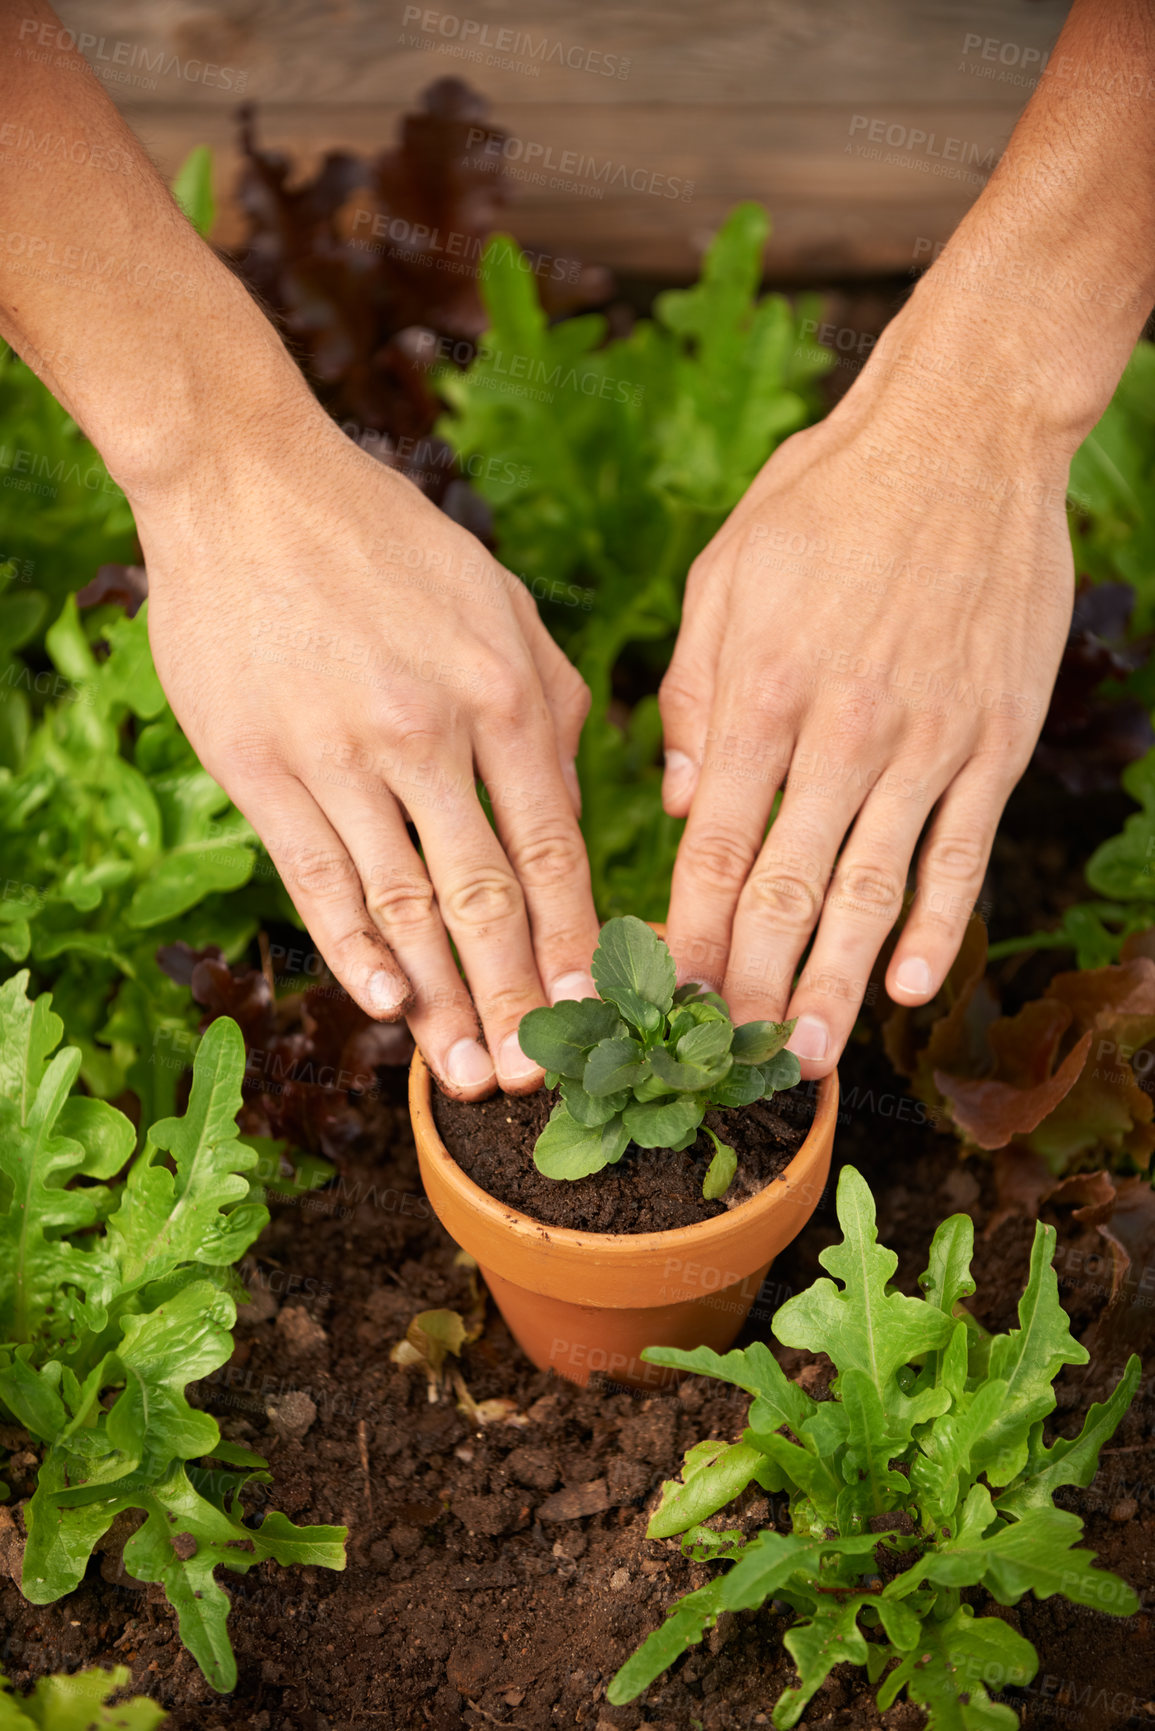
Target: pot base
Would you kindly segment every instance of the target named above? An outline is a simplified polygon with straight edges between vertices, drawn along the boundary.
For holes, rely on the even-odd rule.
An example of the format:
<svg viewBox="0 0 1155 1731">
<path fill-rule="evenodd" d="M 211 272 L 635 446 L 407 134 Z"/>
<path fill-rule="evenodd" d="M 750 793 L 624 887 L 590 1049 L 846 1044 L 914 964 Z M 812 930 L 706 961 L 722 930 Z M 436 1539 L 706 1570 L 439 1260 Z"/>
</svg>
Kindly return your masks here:
<svg viewBox="0 0 1155 1731">
<path fill-rule="evenodd" d="M 643 1361 L 640 1355 L 645 1346 L 685 1346 L 688 1341 L 725 1353 L 739 1333 L 771 1264 L 767 1263 L 743 1279 L 706 1296 L 677 1299 L 664 1305 L 624 1309 L 604 1309 L 537 1294 L 527 1307 L 524 1292 L 492 1269 L 479 1265 L 483 1278 L 519 1346 L 539 1369 L 551 1371 L 585 1387 L 593 1374 L 601 1374 L 615 1384 L 650 1391 L 675 1385 L 683 1373 Z"/>
</svg>

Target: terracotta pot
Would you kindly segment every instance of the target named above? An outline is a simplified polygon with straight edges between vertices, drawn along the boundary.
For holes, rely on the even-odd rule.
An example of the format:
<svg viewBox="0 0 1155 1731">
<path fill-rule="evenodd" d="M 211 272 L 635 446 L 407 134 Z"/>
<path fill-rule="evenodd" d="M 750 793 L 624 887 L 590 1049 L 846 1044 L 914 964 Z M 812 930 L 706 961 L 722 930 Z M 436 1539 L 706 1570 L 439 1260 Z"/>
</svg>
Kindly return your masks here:
<svg viewBox="0 0 1155 1731">
<path fill-rule="evenodd" d="M 779 1179 L 770 1182 L 758 1195 L 714 1218 L 681 1229 L 639 1234 L 599 1234 L 548 1226 L 494 1199 L 459 1168 L 440 1138 L 431 1112 L 431 1074 L 417 1051 L 411 1064 L 409 1102 L 424 1187 L 436 1214 L 452 1238 L 475 1258 L 512 1334 L 534 1364 L 583 1385 L 595 1371 L 630 1387 L 655 1388 L 676 1380 L 676 1373 L 641 1361 L 642 1348 L 652 1345 L 730 1347 L 772 1262 L 807 1223 L 821 1195 L 829 1169 L 838 1102 L 837 1073 L 820 1083 L 815 1117 L 807 1137 Z"/>
</svg>

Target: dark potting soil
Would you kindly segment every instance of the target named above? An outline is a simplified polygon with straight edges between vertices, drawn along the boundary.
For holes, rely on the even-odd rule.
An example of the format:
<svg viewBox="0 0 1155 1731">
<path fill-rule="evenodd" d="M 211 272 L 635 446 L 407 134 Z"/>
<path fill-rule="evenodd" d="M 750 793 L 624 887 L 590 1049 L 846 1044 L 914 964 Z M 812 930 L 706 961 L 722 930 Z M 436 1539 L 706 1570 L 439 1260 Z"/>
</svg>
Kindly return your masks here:
<svg viewBox="0 0 1155 1731">
<path fill-rule="evenodd" d="M 241 1675 L 231 1698 L 214 1696 L 179 1643 L 160 1590 L 127 1577 L 116 1544 L 91 1564 L 78 1592 L 52 1606 L 29 1606 L 6 1575 L 20 1527 L 0 1530 L 0 1666 L 22 1687 L 49 1669 L 127 1663 L 133 1683 L 172 1709 L 167 1731 L 457 1731 L 505 1724 L 514 1731 L 649 1726 L 658 1731 L 744 1731 L 764 1724 L 793 1671 L 781 1639 L 788 1623 L 771 1608 L 726 1619 L 637 1704 L 611 1709 L 603 1697 L 611 1675 L 679 1595 L 711 1578 L 713 1568 L 685 1561 L 675 1541 L 648 1541 L 645 1527 L 660 1485 L 698 1439 L 740 1436 L 748 1403 L 743 1394 L 697 1377 L 638 1397 L 595 1386 L 585 1391 L 528 1366 L 490 1304 L 482 1336 L 464 1351 L 460 1368 L 475 1399 L 509 1399 L 510 1419 L 475 1430 L 449 1397 L 430 1404 L 423 1374 L 394 1367 L 388 1353 L 417 1311 L 445 1305 L 468 1311 L 469 1281 L 421 1192 L 398 1077 L 394 1109 L 377 1115 L 388 1142 L 351 1152 L 340 1180 L 305 1206 L 279 1202 L 261 1243 L 231 1363 L 199 1386 L 199 1403 L 220 1417 L 225 1434 L 268 1455 L 275 1484 L 255 1493 L 301 1522 L 342 1521 L 351 1529 L 346 1572 L 260 1566 L 244 1579 L 218 1571 L 233 1601 L 230 1627 Z M 851 1160 L 876 1188 L 881 1239 L 899 1253 L 898 1284 L 913 1292 L 935 1222 L 961 1208 L 978 1227 L 976 1314 L 990 1327 L 1012 1326 L 1028 1263 L 1031 1228 L 1012 1218 L 984 1237 L 993 1202 L 984 1170 L 922 1122 L 870 1039 L 846 1054 L 835 1164 Z M 1005 1618 L 1037 1645 L 1041 1668 L 1030 1689 L 1003 1691 L 1030 1731 L 1109 1731 L 1152 1723 L 1155 1650 L 1148 1613 L 1120 1622 L 1054 1598 L 1005 1610 L 975 1593 L 978 1610 Z M 1143 1593 L 1155 1582 L 1155 1430 L 1150 1390 L 1145 1384 L 1089 1488 L 1062 1493 L 1086 1523 L 1085 1543 Z M 1093 1364 L 1063 1370 L 1052 1436 L 1076 1434 L 1088 1407 L 1118 1374 L 1126 1349 L 1150 1347 L 1154 1316 L 1139 1282 L 1122 1322 L 1103 1333 L 1102 1267 L 1091 1231 L 1066 1207 L 1047 1216 L 1058 1229 L 1061 1291 L 1080 1335 L 1093 1341 Z M 834 1731 L 917 1731 L 924 1715 L 903 1701 L 881 1716 L 861 1670 L 839 1666 L 802 1721 Z M 743 1338 L 766 1337 L 775 1306 L 819 1275 L 818 1252 L 837 1237 L 830 1184 L 808 1228 L 774 1266 Z M 729 1527 L 786 1523 L 781 1500 L 748 1494 Z M 786 1372 L 820 1393 L 829 1375 L 825 1360 L 777 1348 Z M 305 1395 L 316 1411 L 304 1434 L 285 1419 Z M 12 1473 L 18 1497 L 32 1490 L 31 1449 Z"/>
<path fill-rule="evenodd" d="M 448 1151 L 466 1174 L 497 1200 L 548 1225 L 592 1232 L 630 1234 L 683 1228 L 721 1214 L 750 1198 L 782 1174 L 810 1129 L 815 1104 L 804 1089 L 791 1090 L 741 1110 L 709 1111 L 704 1122 L 738 1153 L 737 1173 L 724 1200 L 708 1201 L 702 1197 L 702 1182 L 715 1149 L 703 1131 L 686 1151 L 642 1150 L 631 1143 L 619 1163 L 581 1180 L 554 1180 L 537 1171 L 532 1150 L 558 1096 L 555 1089 L 524 1096 L 501 1095 L 473 1104 L 452 1100 L 433 1090 L 433 1117 Z"/>
</svg>

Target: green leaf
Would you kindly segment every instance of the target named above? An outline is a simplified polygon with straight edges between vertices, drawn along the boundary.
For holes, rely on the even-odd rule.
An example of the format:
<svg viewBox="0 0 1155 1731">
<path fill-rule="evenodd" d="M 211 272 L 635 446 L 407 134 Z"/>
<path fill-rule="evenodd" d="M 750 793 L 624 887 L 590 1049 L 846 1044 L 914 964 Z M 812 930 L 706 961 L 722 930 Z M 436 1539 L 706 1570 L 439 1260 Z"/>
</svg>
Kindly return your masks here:
<svg viewBox="0 0 1155 1731">
<path fill-rule="evenodd" d="M 585 1128 L 599 1128 L 620 1115 L 631 1095 L 626 1091 L 601 1098 L 589 1093 L 582 1085 L 565 1077 L 561 1083 L 561 1102 L 574 1120 Z"/>
<path fill-rule="evenodd" d="M 664 1015 L 672 1006 L 676 977 L 673 959 L 666 945 L 645 922 L 630 914 L 607 922 L 602 928 L 591 970 L 601 998 L 617 1005 L 631 1022 L 639 1000 L 655 1008 Z"/>
<path fill-rule="evenodd" d="M 878 1694 L 878 1705 L 885 1712 L 904 1685 L 911 1700 L 927 1710 L 929 1731 L 1017 1731 L 1018 1719 L 1012 1708 L 991 1702 L 983 1684 L 1024 1686 L 1031 1681 L 1039 1664 L 1032 1645 L 1002 1620 L 994 1617 L 975 1618 L 972 1608 L 964 1604 L 943 1621 L 927 1620 L 916 1645 L 887 1676 Z"/>
<path fill-rule="evenodd" d="M 857 1367 L 871 1380 L 890 1422 L 904 1424 L 908 1436 L 912 1425 L 942 1410 L 946 1397 L 934 1389 L 912 1401 L 899 1387 L 896 1372 L 921 1354 L 943 1345 L 955 1326 L 950 1318 L 929 1304 L 890 1290 L 887 1283 L 897 1264 L 896 1255 L 878 1245 L 874 1204 L 865 1182 L 853 1168 L 845 1167 L 839 1177 L 837 1210 L 845 1241 L 822 1251 L 818 1260 L 844 1283 L 842 1292 L 830 1280 L 820 1279 L 807 1291 L 790 1299 L 777 1311 L 772 1328 L 783 1345 L 827 1352 L 841 1372 Z"/>
<path fill-rule="evenodd" d="M 989 1377 L 1007 1384 L 1003 1407 L 976 1457 L 992 1485 L 1007 1485 L 1025 1467 L 1031 1425 L 1055 1407 L 1053 1380 L 1064 1364 L 1086 1364 L 1089 1353 L 1071 1337 L 1068 1315 L 1059 1303 L 1057 1279 L 1052 1264 L 1056 1230 L 1037 1221 L 1032 1249 L 1029 1283 L 1018 1308 L 1020 1328 L 992 1338 L 989 1361 Z"/>
<path fill-rule="evenodd" d="M 762 1070 L 756 1066 L 734 1063 L 728 1073 L 709 1086 L 711 1104 L 729 1108 L 741 1108 L 763 1097 L 766 1091 Z"/>
<path fill-rule="evenodd" d="M 836 1664 L 847 1662 L 865 1665 L 867 1657 L 866 1642 L 857 1625 L 857 1618 L 867 1597 L 863 1595 L 837 1603 L 818 1604 L 811 1618 L 793 1626 L 782 1639 L 795 1662 L 799 1676 L 799 1684 L 782 1692 L 771 1720 L 775 1727 L 787 1729 L 796 1725 L 807 1705 Z"/>
<path fill-rule="evenodd" d="M 735 1150 L 727 1144 L 721 1142 L 708 1128 L 707 1133 L 714 1143 L 716 1151 L 710 1162 L 704 1179 L 702 1193 L 705 1200 L 718 1200 L 726 1194 L 737 1170 L 737 1155 Z"/>
<path fill-rule="evenodd" d="M 629 1143 L 629 1135 L 620 1118 L 614 1118 L 600 1127 L 587 1127 L 577 1122 L 562 1103 L 558 1101 L 537 1141 L 534 1152 L 535 1166 L 547 1177 L 572 1181 L 589 1175 L 618 1160 Z"/>
<path fill-rule="evenodd" d="M 1019 1474 L 997 1500 L 996 1507 L 1000 1514 L 1021 1518 L 1033 1509 L 1050 1507 L 1054 1492 L 1062 1486 L 1073 1485 L 1085 1488 L 1091 1484 L 1098 1467 L 1100 1449 L 1114 1433 L 1132 1401 L 1141 1377 L 1141 1360 L 1133 1354 L 1128 1361 L 1124 1374 L 1106 1403 L 1093 1403 L 1077 1438 L 1059 1439 L 1050 1449 L 1043 1445 L 1041 1420 L 1032 1427 L 1027 1460 Z"/>
<path fill-rule="evenodd" d="M 731 1049 L 735 1062 L 748 1065 L 761 1065 L 778 1055 L 785 1047 L 796 1025 L 796 1018 L 783 1024 L 766 1021 L 752 1022 L 737 1026 L 734 1031 Z"/>
<path fill-rule="evenodd" d="M 685 1146 L 694 1139 L 704 1113 L 704 1105 L 694 1097 L 685 1096 L 671 1100 L 646 1103 L 632 1102 L 623 1112 L 623 1122 L 628 1135 L 639 1147 L 676 1149 Z"/>
<path fill-rule="evenodd" d="M 712 1439 L 695 1445 L 686 1452 L 681 1480 L 664 1481 L 660 1502 L 647 1527 L 647 1537 L 664 1538 L 677 1535 L 706 1520 L 742 1492 L 755 1475 L 763 1459 L 762 1451 L 746 1443 L 729 1443 Z"/>
<path fill-rule="evenodd" d="M 250 880 L 255 856 L 249 847 L 224 845 L 211 841 L 187 845 L 168 854 L 136 889 L 125 916 L 127 926 L 137 929 L 150 928 L 184 913 L 211 894 L 238 889 Z"/>
<path fill-rule="evenodd" d="M 649 1055 L 649 1061 L 655 1078 L 669 1090 L 685 1092 L 703 1092 L 711 1090 L 729 1073 L 733 1062 L 728 1053 L 724 1053 L 708 1065 L 681 1061 L 671 1056 L 662 1046 L 654 1046 Z"/>
<path fill-rule="evenodd" d="M 100 1668 L 39 1678 L 28 1696 L 22 1698 L 14 1694 L 8 1681 L 0 1673 L 0 1731 L 111 1731 L 152 1731 L 169 1717 L 163 1708 L 144 1695 L 108 1705 L 114 1695 L 118 1695 L 129 1687 L 132 1675 L 128 1666 L 120 1665 L 107 1669 Z"/>
<path fill-rule="evenodd" d="M 733 1032 L 731 1025 L 720 1017 L 699 1023 L 679 1038 L 676 1045 L 676 1056 L 680 1062 L 710 1069 L 729 1053 Z"/>
<path fill-rule="evenodd" d="M 767 1097 L 776 1092 L 784 1091 L 797 1085 L 800 1079 L 800 1062 L 796 1055 L 787 1051 L 782 1051 L 758 1067 L 763 1080 L 763 1091 Z"/>
<path fill-rule="evenodd" d="M 173 195 L 184 213 L 203 238 L 207 239 L 215 222 L 216 208 L 212 182 L 213 159 L 211 150 L 206 146 L 197 146 L 187 155 L 172 184 Z"/>
<path fill-rule="evenodd" d="M 789 1380 L 767 1346 L 759 1340 L 744 1350 L 733 1350 L 722 1356 L 706 1346 L 690 1350 L 668 1347 L 651 1347 L 644 1350 L 641 1357 L 647 1362 L 721 1380 L 743 1389 L 755 1398 L 749 1414 L 750 1424 L 769 1433 L 785 1425 L 798 1433 L 817 1410 L 817 1403 L 797 1384 Z"/>
<path fill-rule="evenodd" d="M 651 1633 L 643 1644 L 617 1672 L 606 1691 L 606 1699 L 612 1705 L 624 1705 L 640 1696 L 655 1679 L 691 1646 L 700 1642 L 705 1631 L 715 1623 L 721 1607 L 720 1601 L 724 1580 L 717 1580 L 681 1599 L 673 1608 L 662 1625 Z"/>
<path fill-rule="evenodd" d="M 518 1038 L 525 1054 L 545 1069 L 582 1082 L 588 1053 L 597 1044 L 624 1032 L 617 1010 L 613 1005 L 591 998 L 580 1000 L 562 1000 L 551 1008 L 541 1008 L 528 1012 L 519 1023 Z"/>
<path fill-rule="evenodd" d="M 244 1070 L 244 1043 L 237 1024 L 224 1016 L 213 1022 L 204 1034 L 194 1060 L 192 1089 L 185 1117 L 160 1120 L 152 1126 L 147 1147 L 131 1168 L 117 1208 L 108 1220 L 108 1246 L 117 1266 L 116 1286 L 122 1294 L 164 1276 L 184 1262 L 220 1267 L 238 1260 L 269 1218 L 265 1208 L 245 1202 L 249 1186 L 244 1174 L 256 1164 L 258 1155 L 239 1141 L 236 1119 L 241 1103 L 240 1079 Z M 162 1152 L 172 1155 L 173 1170 L 158 1161 Z"/>
<path fill-rule="evenodd" d="M 631 1088 L 648 1074 L 649 1068 L 643 1048 L 637 1041 L 627 1038 L 611 1038 L 600 1041 L 589 1053 L 581 1083 L 589 1094 L 597 1096 L 614 1095 Z"/>
</svg>

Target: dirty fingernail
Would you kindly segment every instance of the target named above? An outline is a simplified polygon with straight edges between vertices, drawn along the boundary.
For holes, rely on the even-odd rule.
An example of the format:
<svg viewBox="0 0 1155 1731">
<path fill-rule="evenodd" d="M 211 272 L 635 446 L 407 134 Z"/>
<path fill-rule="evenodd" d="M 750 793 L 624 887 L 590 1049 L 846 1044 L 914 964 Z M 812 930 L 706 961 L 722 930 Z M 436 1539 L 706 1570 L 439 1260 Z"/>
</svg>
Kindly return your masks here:
<svg viewBox="0 0 1155 1731">
<path fill-rule="evenodd" d="M 595 982 L 589 972 L 575 971 L 565 974 L 556 980 L 551 989 L 551 1003 L 555 1004 L 563 1000 L 576 1000 L 597 997 Z"/>
<path fill-rule="evenodd" d="M 906 958 L 896 970 L 895 983 L 898 988 L 915 996 L 924 996 L 931 991 L 931 975 L 929 966 L 926 961 L 920 958 Z"/>
<path fill-rule="evenodd" d="M 821 1060 L 825 1056 L 828 1045 L 828 1034 L 824 1023 L 816 1017 L 804 1015 L 799 1019 L 788 1044 L 788 1049 L 801 1059 L 813 1061 Z"/>
<path fill-rule="evenodd" d="M 498 1068 L 503 1079 L 510 1081 L 521 1080 L 537 1072 L 539 1067 L 522 1052 L 516 1032 L 507 1035 L 500 1048 L 498 1059 Z"/>
<path fill-rule="evenodd" d="M 488 1052 L 476 1039 L 463 1038 L 455 1043 L 446 1056 L 446 1074 L 451 1083 L 460 1087 L 469 1087 L 488 1082 L 494 1079 L 494 1067 Z"/>
<path fill-rule="evenodd" d="M 398 980 L 396 976 L 384 969 L 373 972 L 367 983 L 367 994 L 375 1012 L 382 1017 L 400 1016 L 408 995 L 404 982 Z"/>
</svg>

